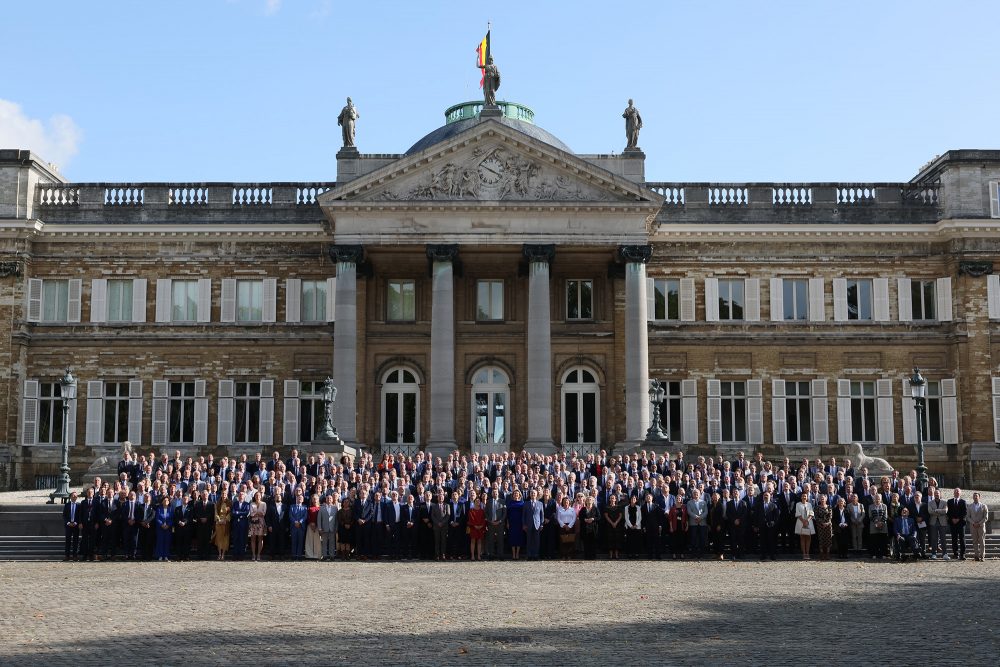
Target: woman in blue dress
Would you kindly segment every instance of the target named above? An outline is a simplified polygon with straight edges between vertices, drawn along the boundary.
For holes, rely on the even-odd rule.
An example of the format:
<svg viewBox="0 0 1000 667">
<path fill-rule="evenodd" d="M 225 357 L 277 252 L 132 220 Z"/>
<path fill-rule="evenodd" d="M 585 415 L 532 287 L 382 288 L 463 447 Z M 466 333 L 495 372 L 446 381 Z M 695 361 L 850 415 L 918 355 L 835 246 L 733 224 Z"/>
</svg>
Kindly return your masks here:
<svg viewBox="0 0 1000 667">
<path fill-rule="evenodd" d="M 524 504 L 521 491 L 518 488 L 513 491 L 512 499 L 507 503 L 507 523 L 508 541 L 512 551 L 512 559 L 519 560 L 521 548 L 526 544 L 526 537 L 523 522 L 523 514 Z"/>
<path fill-rule="evenodd" d="M 173 517 L 173 513 L 170 507 L 170 499 L 164 495 L 161 501 L 161 506 L 157 509 L 155 519 L 156 539 L 155 556 L 160 561 L 168 561 L 170 554 L 172 537 Z"/>
</svg>

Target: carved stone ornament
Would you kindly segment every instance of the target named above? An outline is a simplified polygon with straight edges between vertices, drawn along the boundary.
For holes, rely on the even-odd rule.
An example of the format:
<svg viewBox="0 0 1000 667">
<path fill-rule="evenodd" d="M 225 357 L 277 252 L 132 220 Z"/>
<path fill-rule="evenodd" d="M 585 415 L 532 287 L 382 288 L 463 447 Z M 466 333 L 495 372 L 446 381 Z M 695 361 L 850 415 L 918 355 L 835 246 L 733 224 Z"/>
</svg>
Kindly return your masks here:
<svg viewBox="0 0 1000 667">
<path fill-rule="evenodd" d="M 525 244 L 523 247 L 523 256 L 530 262 L 543 262 L 550 265 L 553 260 L 555 255 L 555 244 Z"/>
<path fill-rule="evenodd" d="M 989 261 L 960 261 L 959 266 L 958 275 L 967 275 L 973 277 L 980 277 L 993 274 L 993 263 Z"/>
<path fill-rule="evenodd" d="M 588 187 L 564 175 L 544 170 L 540 164 L 504 147 L 500 146 L 486 149 L 475 149 L 468 157 L 456 159 L 419 178 L 416 182 L 410 181 L 376 194 L 373 198 L 387 201 L 468 200 L 524 201 L 595 201 L 601 198 L 600 192 L 594 188 Z"/>
<path fill-rule="evenodd" d="M 329 255 L 334 262 L 346 262 L 358 264 L 361 263 L 364 257 L 364 249 L 362 245 L 331 245 L 329 248 Z"/>
<path fill-rule="evenodd" d="M 431 244 L 426 246 L 426 253 L 429 260 L 433 262 L 454 262 L 458 256 L 459 248 L 457 244 Z"/>
<path fill-rule="evenodd" d="M 0 263 L 0 278 L 15 276 L 19 278 L 22 274 L 21 263 L 14 261 L 4 261 Z"/>
<path fill-rule="evenodd" d="M 627 263 L 636 262 L 645 264 L 651 259 L 652 253 L 652 245 L 623 245 L 618 247 L 618 255 L 620 260 Z"/>
</svg>

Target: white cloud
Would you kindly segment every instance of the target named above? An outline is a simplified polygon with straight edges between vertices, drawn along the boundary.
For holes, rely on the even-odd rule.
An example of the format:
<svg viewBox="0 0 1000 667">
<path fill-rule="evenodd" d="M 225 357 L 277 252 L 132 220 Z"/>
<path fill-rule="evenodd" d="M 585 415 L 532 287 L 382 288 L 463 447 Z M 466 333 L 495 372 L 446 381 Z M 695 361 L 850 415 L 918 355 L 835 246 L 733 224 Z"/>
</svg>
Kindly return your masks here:
<svg viewBox="0 0 1000 667">
<path fill-rule="evenodd" d="M 281 8 L 282 0 L 266 0 L 265 7 L 265 13 L 268 15 L 272 15 L 278 12 Z"/>
<path fill-rule="evenodd" d="M 66 165 L 77 152 L 82 136 L 81 130 L 69 116 L 64 114 L 56 114 L 50 117 L 47 123 L 27 116 L 19 105 L 8 100 L 0 99 L 0 148 L 29 149 L 47 161 L 57 164 L 61 167 Z"/>
</svg>

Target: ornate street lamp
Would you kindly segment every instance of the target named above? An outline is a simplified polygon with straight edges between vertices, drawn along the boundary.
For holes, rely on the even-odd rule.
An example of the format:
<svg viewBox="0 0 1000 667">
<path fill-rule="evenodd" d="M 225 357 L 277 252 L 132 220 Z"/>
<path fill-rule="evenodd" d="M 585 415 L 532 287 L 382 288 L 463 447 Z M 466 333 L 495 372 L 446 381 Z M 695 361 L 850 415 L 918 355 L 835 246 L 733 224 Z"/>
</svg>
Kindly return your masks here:
<svg viewBox="0 0 1000 667">
<path fill-rule="evenodd" d="M 60 498 L 64 504 L 70 495 L 70 467 L 68 462 L 69 450 L 69 430 L 68 415 L 72 403 L 75 410 L 77 382 L 68 368 L 60 383 L 63 416 L 62 423 L 62 458 L 61 475 L 55 491 L 50 494 L 49 504 L 54 504 L 56 498 Z"/>
<path fill-rule="evenodd" d="M 662 430 L 660 422 L 660 405 L 664 398 L 665 392 L 661 384 L 658 380 L 654 379 L 649 382 L 648 394 L 651 405 L 651 423 L 646 433 L 645 440 L 655 442 L 668 442 L 669 438 Z"/>
<path fill-rule="evenodd" d="M 914 375 L 909 379 L 912 399 L 913 397 L 917 424 L 917 448 L 918 452 L 917 485 L 922 494 L 926 493 L 928 485 L 927 469 L 924 458 L 924 447 L 922 434 L 923 430 L 926 395 L 926 382 L 920 373 L 919 369 L 915 368 Z"/>
</svg>

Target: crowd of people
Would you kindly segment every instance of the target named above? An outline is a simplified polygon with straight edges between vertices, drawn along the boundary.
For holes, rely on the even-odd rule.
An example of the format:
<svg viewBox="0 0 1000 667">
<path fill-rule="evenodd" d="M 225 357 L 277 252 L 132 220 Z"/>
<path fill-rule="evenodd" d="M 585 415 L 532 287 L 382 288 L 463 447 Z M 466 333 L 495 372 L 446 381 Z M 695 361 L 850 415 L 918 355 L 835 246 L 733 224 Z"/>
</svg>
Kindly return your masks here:
<svg viewBox="0 0 1000 667">
<path fill-rule="evenodd" d="M 968 504 L 957 487 L 945 499 L 933 478 L 925 495 L 915 488 L 916 473 L 870 478 L 865 467 L 855 470 L 850 460 L 774 462 L 740 453 L 730 462 L 719 456 L 686 461 L 681 451 L 674 456 L 640 452 L 620 455 L 561 453 L 554 455 L 507 452 L 476 457 L 458 454 L 434 459 L 421 452 L 412 457 L 363 453 L 356 458 L 292 452 L 290 456 L 222 458 L 132 454 L 127 447 L 115 480 L 96 479 L 64 506 L 67 560 L 305 559 L 594 559 L 599 552 L 611 558 L 744 558 L 775 559 L 779 553 L 804 558 L 950 558 L 966 558 L 966 523 L 971 529 L 974 559 L 983 561 L 989 510 L 976 493 Z"/>
</svg>

